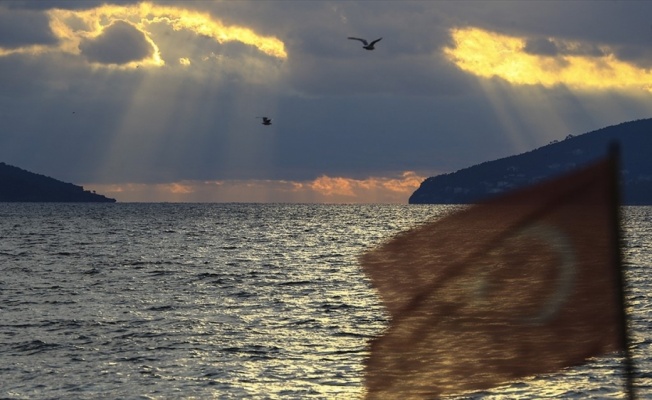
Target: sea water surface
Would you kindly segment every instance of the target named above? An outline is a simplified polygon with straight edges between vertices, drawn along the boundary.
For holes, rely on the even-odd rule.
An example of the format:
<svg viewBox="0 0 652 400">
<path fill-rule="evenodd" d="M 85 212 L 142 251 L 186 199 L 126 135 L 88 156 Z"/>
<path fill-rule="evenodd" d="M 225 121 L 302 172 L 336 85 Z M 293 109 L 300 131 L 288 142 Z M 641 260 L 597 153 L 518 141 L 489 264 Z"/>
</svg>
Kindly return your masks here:
<svg viewBox="0 0 652 400">
<path fill-rule="evenodd" d="M 0 399 L 136 399 L 140 398 L 165 399 L 357 399 L 364 395 L 363 364 L 369 340 L 381 333 L 388 323 L 387 314 L 360 268 L 358 256 L 399 232 L 450 212 L 454 206 L 375 205 L 205 204 L 82 204 L 0 203 Z M 650 267 L 652 263 L 652 207 L 624 207 L 623 220 L 633 354 L 639 398 L 652 398 L 652 311 Z M 622 398 L 621 359 L 607 355 L 578 368 L 511 383 L 496 389 L 463 397 L 471 399 Z"/>
</svg>

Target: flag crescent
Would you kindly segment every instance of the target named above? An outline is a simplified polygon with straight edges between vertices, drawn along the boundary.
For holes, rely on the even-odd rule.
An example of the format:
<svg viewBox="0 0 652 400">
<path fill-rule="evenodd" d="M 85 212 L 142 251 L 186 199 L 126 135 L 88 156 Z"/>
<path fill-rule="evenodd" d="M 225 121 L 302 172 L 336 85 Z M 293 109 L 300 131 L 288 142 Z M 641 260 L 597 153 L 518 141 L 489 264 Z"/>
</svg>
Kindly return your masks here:
<svg viewBox="0 0 652 400">
<path fill-rule="evenodd" d="M 551 225 L 546 225 L 539 223 L 526 227 L 519 231 L 518 236 L 529 236 L 545 242 L 559 257 L 559 262 L 556 266 L 558 270 L 558 277 L 555 283 L 554 291 L 542 305 L 538 313 L 528 316 L 521 317 L 520 321 L 525 324 L 537 325 L 546 323 L 557 314 L 568 299 L 572 293 L 576 275 L 576 269 L 575 252 L 568 236 L 560 229 Z"/>
</svg>

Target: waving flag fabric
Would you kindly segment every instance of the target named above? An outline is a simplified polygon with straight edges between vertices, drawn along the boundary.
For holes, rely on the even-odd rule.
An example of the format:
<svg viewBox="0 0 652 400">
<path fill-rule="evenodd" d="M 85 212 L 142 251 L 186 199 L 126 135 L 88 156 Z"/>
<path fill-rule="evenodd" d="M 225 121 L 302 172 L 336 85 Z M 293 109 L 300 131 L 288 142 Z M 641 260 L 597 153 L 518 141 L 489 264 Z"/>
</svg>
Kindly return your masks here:
<svg viewBox="0 0 652 400">
<path fill-rule="evenodd" d="M 614 162 L 606 159 L 576 172 L 472 206 L 399 235 L 380 247 L 363 255 L 361 262 L 391 316 L 391 325 L 383 335 L 373 341 L 365 373 L 367 397 L 371 399 L 431 398 L 489 388 L 518 378 L 557 371 L 564 367 L 581 364 L 591 357 L 624 349 L 617 231 Z"/>
</svg>

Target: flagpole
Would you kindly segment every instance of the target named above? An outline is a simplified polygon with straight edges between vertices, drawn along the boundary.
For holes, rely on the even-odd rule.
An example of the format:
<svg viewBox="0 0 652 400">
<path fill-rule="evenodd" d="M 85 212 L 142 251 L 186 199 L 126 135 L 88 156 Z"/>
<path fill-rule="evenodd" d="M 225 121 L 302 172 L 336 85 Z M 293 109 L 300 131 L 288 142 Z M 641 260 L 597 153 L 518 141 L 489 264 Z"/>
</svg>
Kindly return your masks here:
<svg viewBox="0 0 652 400">
<path fill-rule="evenodd" d="M 624 268 L 622 263 L 621 244 L 622 237 L 621 228 L 621 211 L 619 179 L 620 173 L 620 147 L 617 142 L 613 142 L 610 146 L 609 151 L 609 155 L 611 179 L 611 193 L 613 204 L 612 220 L 614 236 L 614 261 L 617 271 L 616 276 L 617 294 L 619 298 L 621 314 L 620 319 L 620 334 L 622 342 L 621 347 L 623 348 L 625 381 L 625 394 L 629 400 L 635 400 L 634 375 L 634 365 L 630 349 L 629 324 L 629 317 L 627 311 L 627 301 L 625 284 L 626 280 Z"/>
</svg>

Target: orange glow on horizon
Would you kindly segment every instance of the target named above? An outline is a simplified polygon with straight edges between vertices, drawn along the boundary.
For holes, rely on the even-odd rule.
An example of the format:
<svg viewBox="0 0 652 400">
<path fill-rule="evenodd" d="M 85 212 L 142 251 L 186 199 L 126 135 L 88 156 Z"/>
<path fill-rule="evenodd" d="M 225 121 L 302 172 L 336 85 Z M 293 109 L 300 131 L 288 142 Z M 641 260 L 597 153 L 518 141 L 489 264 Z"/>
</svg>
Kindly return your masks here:
<svg viewBox="0 0 652 400">
<path fill-rule="evenodd" d="M 409 197 L 425 178 L 411 171 L 407 171 L 396 177 L 374 177 L 363 179 L 321 176 L 311 181 L 259 180 L 235 181 L 185 181 L 161 184 L 84 184 L 85 188 L 115 199 L 121 202 L 255 202 L 318 203 L 385 203 L 406 204 Z"/>
</svg>

